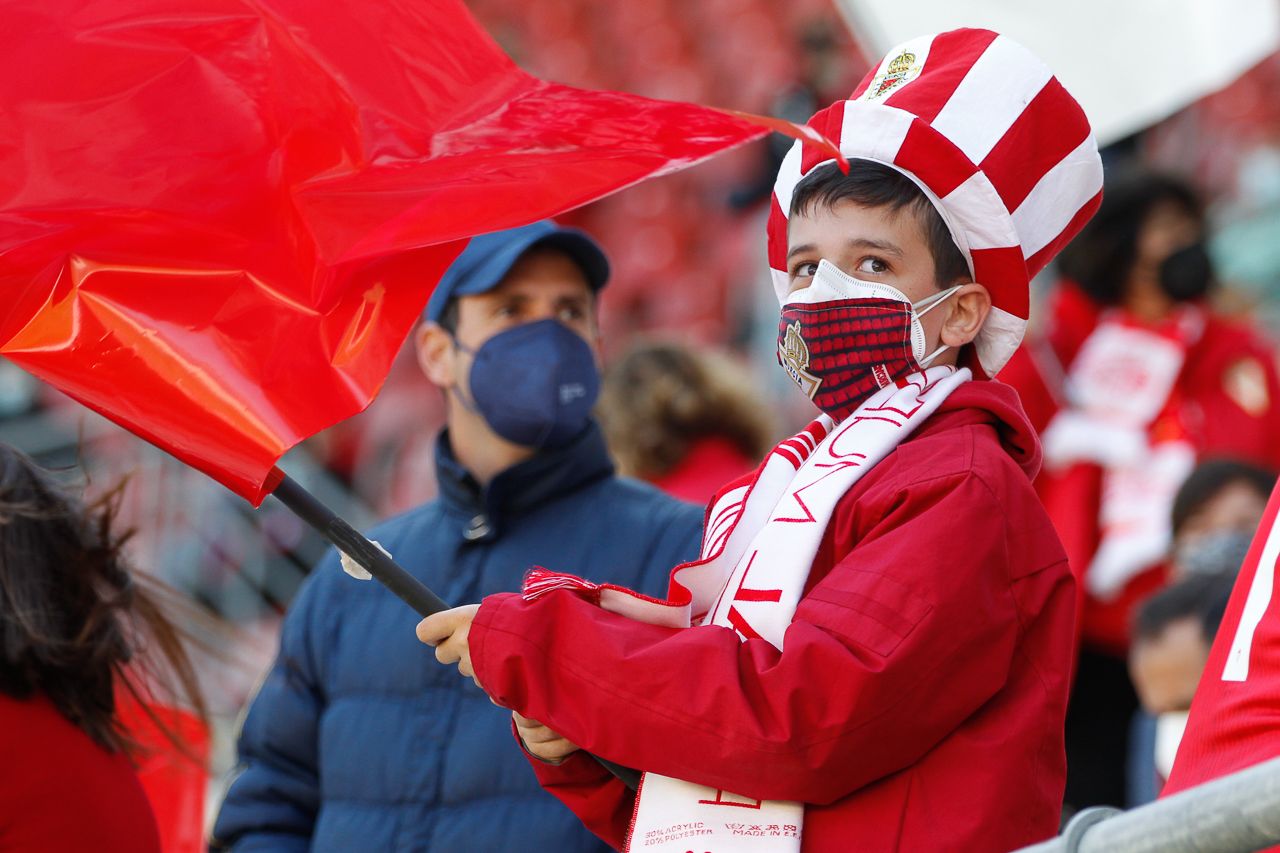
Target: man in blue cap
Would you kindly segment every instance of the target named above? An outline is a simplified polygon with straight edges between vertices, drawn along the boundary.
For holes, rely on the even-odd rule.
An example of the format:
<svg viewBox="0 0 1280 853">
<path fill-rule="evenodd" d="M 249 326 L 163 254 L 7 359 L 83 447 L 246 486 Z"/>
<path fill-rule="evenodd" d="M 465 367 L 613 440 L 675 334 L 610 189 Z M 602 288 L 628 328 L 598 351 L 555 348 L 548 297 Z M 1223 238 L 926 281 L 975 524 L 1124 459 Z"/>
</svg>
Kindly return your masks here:
<svg viewBox="0 0 1280 853">
<path fill-rule="evenodd" d="M 599 429 L 589 415 L 598 390 L 596 301 L 610 271 L 602 250 L 581 231 L 544 222 L 474 238 L 436 287 L 414 341 L 423 372 L 446 395 L 446 426 L 436 445 L 440 497 L 378 527 L 370 535 L 446 601 L 474 601 L 494 592 L 519 590 L 525 570 L 540 565 L 661 595 L 670 567 L 697 556 L 702 510 L 673 500 L 644 484 L 616 477 Z M 608 849 L 541 787 L 513 743 L 509 713 L 492 705 L 481 690 L 422 654 L 411 630 L 419 617 L 379 584 L 359 583 L 338 570 L 339 558 L 331 552 L 305 583 L 284 622 L 279 657 L 248 711 L 239 739 L 240 770 L 222 806 L 214 831 L 214 845 L 238 850 L 393 851 L 506 850 L 602 851 Z"/>
</svg>

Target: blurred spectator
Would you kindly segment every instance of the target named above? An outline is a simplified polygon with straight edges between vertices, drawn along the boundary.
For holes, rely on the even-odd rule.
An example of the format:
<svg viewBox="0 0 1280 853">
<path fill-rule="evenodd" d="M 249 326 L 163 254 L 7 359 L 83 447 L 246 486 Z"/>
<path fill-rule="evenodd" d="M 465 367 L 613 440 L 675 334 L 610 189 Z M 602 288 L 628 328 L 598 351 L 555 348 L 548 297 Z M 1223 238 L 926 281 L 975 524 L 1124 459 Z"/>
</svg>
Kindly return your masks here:
<svg viewBox="0 0 1280 853">
<path fill-rule="evenodd" d="M 50 474 L 9 446 L 0 444 L 0 663 L 0 846 L 7 850 L 78 851 L 159 851 L 163 837 L 133 764 L 139 745 L 160 730 L 184 753 L 182 737 L 191 733 L 173 714 L 155 711 L 155 696 L 167 694 L 192 702 L 203 719 L 203 705 L 181 633 L 163 614 L 157 589 L 124 566 L 119 553 L 124 539 L 113 531 L 114 505 L 112 499 L 86 509 L 63 491 Z M 126 714 L 150 721 L 140 739 L 128 726 Z M 197 775 L 195 803 L 203 799 L 203 775 Z M 192 827 L 198 845 L 201 827 L 198 809 Z"/>
<path fill-rule="evenodd" d="M 658 595 L 672 566 L 697 555 L 702 513 L 642 483 L 616 477 L 599 428 L 589 415 L 598 389 L 598 294 L 608 278 L 609 264 L 599 246 L 581 232 L 546 221 L 473 238 L 436 286 L 413 342 L 428 385 L 445 397 L 446 425 L 434 441 L 439 497 L 377 526 L 372 533 L 408 572 L 449 601 L 471 601 L 496 592 L 518 590 L 528 568 L 543 565 Z M 284 620 L 277 659 L 245 717 L 238 744 L 241 767 L 217 815 L 213 846 L 273 850 L 511 850 L 600 851 L 604 845 L 539 786 L 512 739 L 510 717 L 474 685 L 440 666 L 413 636 L 414 612 L 380 584 L 358 582 L 340 572 L 338 555 L 331 552 L 304 584 Z"/>
<path fill-rule="evenodd" d="M 1218 454 L 1273 467 L 1280 461 L 1280 387 L 1274 351 L 1252 327 L 1219 315 L 1210 304 L 1217 284 L 1204 244 L 1205 224 L 1201 201 L 1190 185 L 1173 176 L 1134 171 L 1109 175 L 1101 210 L 1059 258 L 1065 278 L 1052 296 L 1045 339 L 1028 344 L 1015 368 L 1001 377 L 1018 387 L 1033 422 L 1042 428 L 1046 465 L 1037 486 L 1064 543 L 1082 590 L 1081 653 L 1067 726 L 1068 770 L 1067 803 L 1074 807 L 1124 803 L 1123 772 L 1129 723 L 1137 703 L 1125 664 L 1130 613 L 1135 602 L 1163 585 L 1172 537 L 1170 514 L 1176 491 L 1202 457 Z"/>
<path fill-rule="evenodd" d="M 1153 801 L 1168 777 L 1193 698 L 1233 588 L 1235 572 L 1198 575 L 1181 580 L 1145 600 L 1138 609 L 1133 628 L 1134 637 L 1128 664 L 1141 704 L 1141 711 L 1134 719 L 1128 775 L 1129 807 Z"/>
<path fill-rule="evenodd" d="M 675 497 L 705 505 L 722 486 L 754 469 L 772 445 L 773 430 L 766 401 L 754 391 L 749 374 L 724 356 L 671 343 L 648 343 L 635 346 L 606 371 L 597 414 L 620 473 L 649 481 Z"/>
<path fill-rule="evenodd" d="M 1218 458 L 1201 462 L 1183 484 L 1175 497 L 1172 512 L 1173 544 L 1170 561 L 1171 577 L 1176 580 L 1188 575 L 1239 572 L 1263 516 L 1268 499 L 1276 483 L 1276 473 L 1261 467 L 1232 459 Z"/>
</svg>

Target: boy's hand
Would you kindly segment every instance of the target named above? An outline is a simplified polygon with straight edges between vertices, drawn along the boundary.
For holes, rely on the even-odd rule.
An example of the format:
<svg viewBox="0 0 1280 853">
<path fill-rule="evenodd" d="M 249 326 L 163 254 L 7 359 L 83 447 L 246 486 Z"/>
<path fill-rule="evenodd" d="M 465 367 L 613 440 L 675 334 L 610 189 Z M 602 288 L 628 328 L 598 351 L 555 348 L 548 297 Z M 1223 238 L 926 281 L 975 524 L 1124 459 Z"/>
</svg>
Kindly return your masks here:
<svg viewBox="0 0 1280 853">
<path fill-rule="evenodd" d="M 469 630 L 480 605 L 475 604 L 458 607 L 432 615 L 422 620 L 416 628 L 417 637 L 421 642 L 435 647 L 435 656 L 440 663 L 448 665 L 457 662 L 460 675 L 472 678 L 478 686 L 483 687 L 475 676 L 470 657 L 468 641 Z"/>
<path fill-rule="evenodd" d="M 538 721 L 525 717 L 516 711 L 512 713 L 518 733 L 528 752 L 542 761 L 553 764 L 559 764 L 568 756 L 580 748 Z"/>
</svg>

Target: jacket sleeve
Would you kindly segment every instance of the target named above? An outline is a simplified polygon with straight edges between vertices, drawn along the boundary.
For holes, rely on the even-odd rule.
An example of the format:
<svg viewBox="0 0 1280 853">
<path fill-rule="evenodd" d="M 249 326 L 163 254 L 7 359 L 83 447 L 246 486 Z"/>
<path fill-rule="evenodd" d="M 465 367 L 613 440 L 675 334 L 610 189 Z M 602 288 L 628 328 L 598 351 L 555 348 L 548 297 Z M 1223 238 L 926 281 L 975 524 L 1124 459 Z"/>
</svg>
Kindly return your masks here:
<svg viewBox="0 0 1280 853">
<path fill-rule="evenodd" d="M 624 848 L 635 801 L 634 793 L 593 759 L 583 753 L 576 753 L 557 766 L 541 761 L 524 750 L 540 785 L 574 813 L 590 831 L 619 851 Z M 664 498 L 653 506 L 655 512 L 649 516 L 648 540 L 651 544 L 646 555 L 637 591 L 656 596 L 664 595 L 671 568 L 697 558 L 701 539 L 704 512 L 696 506 Z M 513 725 L 513 734 L 519 744 L 519 736 Z"/>
<path fill-rule="evenodd" d="M 915 762 L 998 692 L 1005 683 L 1018 636 L 1018 620 L 1009 584 L 1008 529 L 999 501 L 978 475 L 967 471 L 888 491 L 882 501 L 849 507 L 831 523 L 855 525 L 859 543 L 801 600 L 780 652 L 762 640 L 741 641 L 733 630 L 716 626 L 677 630 L 636 622 L 607 612 L 563 590 L 530 602 L 511 594 L 487 597 L 470 631 L 471 655 L 480 681 L 498 702 L 542 722 L 583 747 L 622 764 L 753 797 L 825 804 Z"/>
<path fill-rule="evenodd" d="M 317 743 L 319 720 L 324 703 L 316 645 L 323 632 L 317 621 L 325 610 L 317 604 L 324 578 L 339 571 L 325 560 L 299 594 L 282 624 L 280 653 L 248 709 L 238 740 L 238 771 L 221 806 L 213 831 L 213 848 L 239 851 L 307 851 L 319 806 Z"/>
<path fill-rule="evenodd" d="M 559 764 L 545 762 L 531 755 L 523 746 L 513 724 L 513 734 L 530 763 L 541 787 L 554 796 L 577 816 L 584 826 L 616 850 L 624 849 L 635 802 L 635 794 L 600 764 L 584 752 L 573 753 Z"/>
</svg>

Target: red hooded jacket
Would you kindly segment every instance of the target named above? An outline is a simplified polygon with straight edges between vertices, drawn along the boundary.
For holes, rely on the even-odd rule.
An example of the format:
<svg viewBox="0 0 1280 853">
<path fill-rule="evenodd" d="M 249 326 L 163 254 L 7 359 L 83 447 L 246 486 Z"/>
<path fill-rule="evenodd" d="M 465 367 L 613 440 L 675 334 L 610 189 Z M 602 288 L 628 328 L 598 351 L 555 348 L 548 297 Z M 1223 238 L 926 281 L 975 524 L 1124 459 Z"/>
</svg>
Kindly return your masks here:
<svg viewBox="0 0 1280 853">
<path fill-rule="evenodd" d="M 781 652 L 762 640 L 741 641 L 735 631 L 714 625 L 677 630 L 634 622 L 559 590 L 529 603 L 513 593 L 486 598 L 470 630 L 471 658 L 480 682 L 499 703 L 541 721 L 582 747 L 620 763 L 757 798 L 805 801 L 804 851 L 1008 851 L 1056 833 L 1065 777 L 1063 726 L 1072 654 L 1075 591 L 1065 555 L 1029 482 L 1039 464 L 1039 446 L 1011 389 L 998 383 L 972 382 L 958 388 L 935 415 L 856 483 L 836 507 Z M 603 839 L 620 848 L 625 841 L 635 797 L 587 756 L 575 753 L 561 765 L 533 763 L 541 782 Z"/>
</svg>

